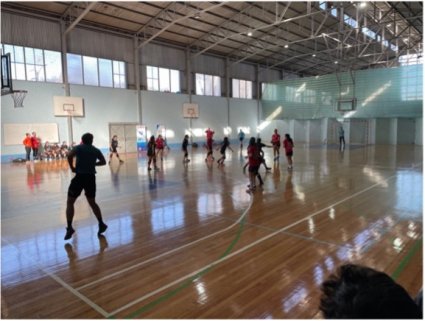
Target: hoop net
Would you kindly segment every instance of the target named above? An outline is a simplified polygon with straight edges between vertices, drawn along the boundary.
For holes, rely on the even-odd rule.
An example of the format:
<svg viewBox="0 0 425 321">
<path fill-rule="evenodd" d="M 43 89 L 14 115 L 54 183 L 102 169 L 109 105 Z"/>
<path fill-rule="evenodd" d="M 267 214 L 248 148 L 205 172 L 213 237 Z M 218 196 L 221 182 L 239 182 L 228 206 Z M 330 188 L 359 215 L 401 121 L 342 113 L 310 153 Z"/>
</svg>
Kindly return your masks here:
<svg viewBox="0 0 425 321">
<path fill-rule="evenodd" d="M 20 108 L 24 107 L 23 104 L 24 98 L 25 98 L 28 91 L 26 90 L 14 90 L 11 94 L 12 98 L 14 102 L 14 107 L 16 108 Z"/>
</svg>

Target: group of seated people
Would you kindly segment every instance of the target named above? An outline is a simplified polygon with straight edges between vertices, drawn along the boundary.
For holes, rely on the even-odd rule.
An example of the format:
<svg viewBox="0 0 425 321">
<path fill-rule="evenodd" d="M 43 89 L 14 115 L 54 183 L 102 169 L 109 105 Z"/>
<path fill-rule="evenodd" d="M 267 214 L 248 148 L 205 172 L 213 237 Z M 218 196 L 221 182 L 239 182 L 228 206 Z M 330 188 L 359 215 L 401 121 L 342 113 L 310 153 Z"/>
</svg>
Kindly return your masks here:
<svg viewBox="0 0 425 321">
<path fill-rule="evenodd" d="M 71 149 L 75 146 L 74 142 L 70 148 L 64 140 L 60 146 L 58 143 L 50 143 L 46 141 L 43 147 L 43 150 L 41 154 L 41 159 L 47 160 L 66 159 L 70 150 Z"/>
</svg>

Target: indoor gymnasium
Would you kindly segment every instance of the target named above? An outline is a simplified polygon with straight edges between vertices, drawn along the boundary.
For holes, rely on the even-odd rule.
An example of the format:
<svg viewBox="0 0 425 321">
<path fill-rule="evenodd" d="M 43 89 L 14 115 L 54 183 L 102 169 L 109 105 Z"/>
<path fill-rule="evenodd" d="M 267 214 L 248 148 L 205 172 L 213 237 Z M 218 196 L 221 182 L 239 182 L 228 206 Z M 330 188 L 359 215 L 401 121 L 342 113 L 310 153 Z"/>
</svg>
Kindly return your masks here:
<svg viewBox="0 0 425 321">
<path fill-rule="evenodd" d="M 5 319 L 353 319 L 422 318 L 423 239 L 423 1 L 338 2 L 224 1 L 137 2 L 1 1 L 1 317 Z"/>
</svg>

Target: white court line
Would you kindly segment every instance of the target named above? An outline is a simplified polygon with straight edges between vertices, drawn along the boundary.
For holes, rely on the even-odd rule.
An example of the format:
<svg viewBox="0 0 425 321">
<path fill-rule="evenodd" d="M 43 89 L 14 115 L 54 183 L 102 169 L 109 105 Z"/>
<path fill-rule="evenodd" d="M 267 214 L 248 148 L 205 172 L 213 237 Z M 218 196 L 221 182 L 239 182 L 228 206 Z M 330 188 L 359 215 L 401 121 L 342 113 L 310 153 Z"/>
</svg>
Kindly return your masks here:
<svg viewBox="0 0 425 321">
<path fill-rule="evenodd" d="M 144 261 L 118 271 L 86 284 L 77 288 L 77 290 L 81 290 L 85 288 L 93 285 L 108 279 L 129 271 L 136 268 L 144 265 L 156 260 L 173 253 L 193 245 L 212 237 L 229 230 L 240 223 L 240 222 L 246 215 L 251 207 L 253 203 L 253 196 L 250 197 L 250 202 L 247 208 L 239 218 L 239 219 L 232 224 L 225 228 L 216 232 L 181 246 Z"/>
<path fill-rule="evenodd" d="M 28 258 L 32 261 L 35 262 L 39 269 L 49 276 L 55 281 L 61 285 L 77 297 L 99 313 L 105 318 L 109 316 L 110 314 L 103 309 L 85 296 L 80 293 L 75 289 L 68 284 L 58 276 L 42 267 L 40 263 L 33 258 L 20 251 L 20 249 L 3 238 L 2 237 L 2 241 L 13 247 L 20 253 L 24 256 Z"/>
<path fill-rule="evenodd" d="M 128 308 L 153 296 L 187 279 L 196 275 L 201 272 L 233 257 L 259 244 L 298 224 L 315 216 L 326 210 L 331 208 L 342 203 L 363 193 L 377 186 L 381 186 L 380 182 L 373 185 L 349 196 L 335 203 L 315 212 L 308 216 L 295 222 L 272 233 L 234 252 L 203 267 L 172 282 L 145 295 L 113 311 L 109 316 L 113 316 L 118 313 Z M 386 181 L 397 176 L 398 175 L 394 175 L 386 179 Z"/>
</svg>

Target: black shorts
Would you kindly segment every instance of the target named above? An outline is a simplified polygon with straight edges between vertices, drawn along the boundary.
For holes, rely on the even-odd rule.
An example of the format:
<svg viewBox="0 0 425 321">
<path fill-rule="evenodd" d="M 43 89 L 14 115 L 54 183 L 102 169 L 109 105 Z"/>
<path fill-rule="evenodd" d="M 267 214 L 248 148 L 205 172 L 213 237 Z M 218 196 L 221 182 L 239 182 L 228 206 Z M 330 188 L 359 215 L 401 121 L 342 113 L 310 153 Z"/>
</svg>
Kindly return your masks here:
<svg viewBox="0 0 425 321">
<path fill-rule="evenodd" d="M 290 157 L 293 156 L 293 152 L 291 150 L 290 152 L 286 152 L 286 156 Z"/>
<path fill-rule="evenodd" d="M 257 174 L 259 169 L 259 166 L 257 165 L 252 166 L 250 165 L 248 169 L 249 172 L 252 173 Z"/>
<path fill-rule="evenodd" d="M 241 142 L 245 139 L 241 137 L 239 138 L 240 142 Z"/>
<path fill-rule="evenodd" d="M 76 174 L 76 175 L 71 181 L 68 191 L 68 196 L 71 197 L 75 198 L 79 197 L 84 188 L 85 192 L 86 197 L 90 198 L 94 198 L 96 194 L 96 181 L 95 174 Z"/>
<path fill-rule="evenodd" d="M 115 147 L 113 147 L 110 149 L 111 153 L 117 153 L 117 148 Z"/>
</svg>

